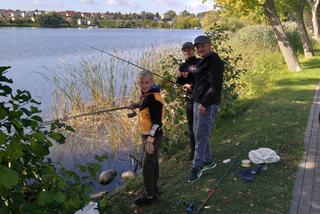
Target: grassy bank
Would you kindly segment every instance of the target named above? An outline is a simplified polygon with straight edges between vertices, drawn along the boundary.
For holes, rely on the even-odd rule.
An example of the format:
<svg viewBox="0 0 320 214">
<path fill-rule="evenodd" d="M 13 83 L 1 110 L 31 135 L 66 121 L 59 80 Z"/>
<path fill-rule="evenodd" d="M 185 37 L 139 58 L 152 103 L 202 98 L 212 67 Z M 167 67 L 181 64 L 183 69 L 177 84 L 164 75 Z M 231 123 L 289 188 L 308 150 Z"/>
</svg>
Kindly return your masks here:
<svg viewBox="0 0 320 214">
<path fill-rule="evenodd" d="M 157 203 L 152 206 L 143 208 L 135 211 L 137 213 L 184 213 L 186 208 L 185 202 L 191 201 L 198 205 L 205 199 L 210 189 L 229 166 L 222 164 L 222 160 L 230 158 L 244 148 L 241 159 L 247 158 L 247 153 L 252 149 L 267 147 L 274 149 L 282 158 L 281 162 L 269 166 L 253 183 L 245 184 L 237 178 L 237 173 L 241 167 L 237 164 L 209 202 L 208 207 L 202 213 L 287 213 L 289 208 L 292 190 L 298 163 L 303 151 L 303 139 L 309 113 L 319 76 L 320 58 L 318 51 L 316 58 L 302 60 L 303 71 L 298 73 L 288 73 L 285 67 L 276 75 L 272 77 L 271 83 L 266 91 L 259 95 L 242 97 L 237 106 L 237 112 L 236 116 L 219 120 L 214 130 L 214 135 L 211 142 L 215 159 L 219 163 L 217 168 L 205 173 L 199 182 L 192 184 L 185 182 L 191 166 L 186 160 L 188 150 L 186 142 L 180 142 L 186 145 L 186 149 L 178 152 L 174 157 L 162 163 L 160 167 L 161 171 L 160 184 L 163 191 Z M 112 199 L 110 204 L 110 199 L 103 200 L 101 205 L 111 204 L 112 213 L 133 213 L 134 209 L 131 205 L 134 199 L 142 190 L 140 184 L 142 178 L 138 178 L 128 185 L 125 192 L 122 192 Z"/>
</svg>

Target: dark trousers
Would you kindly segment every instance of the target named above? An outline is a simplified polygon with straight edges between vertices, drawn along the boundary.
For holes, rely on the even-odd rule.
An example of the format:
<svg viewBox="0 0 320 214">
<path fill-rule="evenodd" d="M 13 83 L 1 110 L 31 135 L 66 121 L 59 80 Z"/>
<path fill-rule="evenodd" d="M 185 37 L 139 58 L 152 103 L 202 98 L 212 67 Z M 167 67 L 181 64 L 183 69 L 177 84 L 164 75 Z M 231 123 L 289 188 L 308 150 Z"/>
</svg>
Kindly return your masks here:
<svg viewBox="0 0 320 214">
<path fill-rule="evenodd" d="M 156 137 L 154 143 L 153 142 L 154 148 L 154 153 L 150 155 L 151 154 L 148 154 L 146 150 L 147 136 L 142 135 L 142 139 L 144 147 L 144 154 L 142 166 L 143 174 L 143 180 L 144 184 L 145 192 L 147 196 L 154 196 L 156 192 L 156 187 L 159 177 L 159 150 L 162 137 L 162 135 L 158 137 Z"/>
<path fill-rule="evenodd" d="M 195 103 L 188 101 L 186 103 L 186 114 L 188 123 L 189 133 L 189 140 L 190 150 L 190 154 L 193 158 L 194 155 L 195 149 L 195 137 L 193 129 L 193 123 L 194 117 L 193 110 L 194 112 L 193 105 Z"/>
</svg>

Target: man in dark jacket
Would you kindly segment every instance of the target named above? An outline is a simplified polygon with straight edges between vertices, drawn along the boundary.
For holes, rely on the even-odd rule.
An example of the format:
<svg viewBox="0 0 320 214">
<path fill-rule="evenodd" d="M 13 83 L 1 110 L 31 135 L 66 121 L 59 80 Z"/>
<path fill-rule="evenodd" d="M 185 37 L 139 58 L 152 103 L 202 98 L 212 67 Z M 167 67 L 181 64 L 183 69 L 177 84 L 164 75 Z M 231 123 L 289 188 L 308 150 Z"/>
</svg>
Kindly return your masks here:
<svg viewBox="0 0 320 214">
<path fill-rule="evenodd" d="M 218 111 L 218 105 L 220 104 L 223 81 L 224 64 L 218 55 L 212 51 L 211 42 L 207 36 L 199 36 L 195 39 L 194 43 L 197 53 L 202 59 L 197 65 L 197 69 L 195 73 L 195 82 L 193 86 L 194 106 L 194 123 L 193 125 L 196 143 L 195 150 L 195 155 L 191 172 L 187 182 L 194 182 L 199 180 L 204 171 L 216 167 L 216 164 L 213 160 L 210 142 L 211 131 L 213 122 Z"/>
</svg>

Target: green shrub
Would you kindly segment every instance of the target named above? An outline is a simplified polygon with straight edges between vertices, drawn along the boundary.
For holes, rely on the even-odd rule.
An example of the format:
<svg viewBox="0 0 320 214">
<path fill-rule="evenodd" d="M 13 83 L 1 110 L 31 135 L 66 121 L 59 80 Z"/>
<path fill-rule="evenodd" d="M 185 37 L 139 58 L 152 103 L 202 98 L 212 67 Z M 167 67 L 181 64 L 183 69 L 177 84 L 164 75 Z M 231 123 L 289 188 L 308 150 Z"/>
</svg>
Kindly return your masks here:
<svg viewBox="0 0 320 214">
<path fill-rule="evenodd" d="M 268 86 L 273 75 L 278 74 L 278 72 L 282 70 L 281 69 L 283 66 L 283 59 L 281 54 L 277 52 L 272 52 L 258 56 L 257 58 L 250 69 L 248 69 L 242 79 L 243 83 L 246 87 L 245 88 L 247 94 L 255 94 L 255 95 L 263 93 Z"/>
<path fill-rule="evenodd" d="M 253 26 L 248 26 L 240 30 L 235 34 L 233 36 L 229 43 L 233 50 L 233 55 L 242 55 L 242 61 L 238 63 L 239 68 L 247 70 L 251 69 L 256 60 L 262 55 L 275 52 L 279 52 L 278 45 L 273 33 L 272 29 L 266 26 L 260 25 L 255 25 Z"/>
<path fill-rule="evenodd" d="M 234 43 L 240 47 L 237 48 L 244 50 L 249 48 L 247 47 L 253 48 L 255 53 L 263 51 L 264 52 L 267 50 L 273 51 L 277 51 L 278 49 L 277 42 L 271 27 L 270 27 L 263 25 L 251 25 L 253 26 L 248 26 L 241 29 L 237 32 L 233 39 L 233 43 Z"/>
<path fill-rule="evenodd" d="M 234 17 L 224 16 L 223 17 L 222 16 L 218 22 L 219 25 L 221 30 L 226 31 L 236 32 L 237 31 L 241 29 L 247 25 L 245 22 L 238 17 Z"/>
<path fill-rule="evenodd" d="M 292 46 L 293 50 L 298 54 L 304 54 L 303 45 L 300 39 L 298 31 L 297 26 L 296 24 L 292 22 L 288 22 L 287 24 L 286 22 L 284 26 L 286 34 L 289 41 Z"/>
<path fill-rule="evenodd" d="M 60 166 L 59 171 L 48 156 L 50 149 L 54 143 L 64 144 L 66 138 L 60 133 L 64 130 L 73 131 L 71 127 L 62 124 L 57 121 L 53 123 L 48 127 L 42 125 L 41 111 L 38 108 L 39 103 L 33 99 L 29 91 L 16 90 L 15 94 L 10 86 L 13 82 L 5 76 L 5 72 L 9 67 L 0 67 L 0 95 L 1 99 L 0 106 L 0 206 L 0 214 L 13 213 L 73 213 L 84 206 L 90 200 L 89 195 L 93 189 L 91 181 L 96 178 L 97 172 L 101 170 L 100 164 L 94 163 L 84 166 L 79 166 L 79 170 L 83 173 L 84 176 L 80 176 L 76 173 Z M 102 162 L 105 158 L 96 156 L 98 162 Z"/>
</svg>

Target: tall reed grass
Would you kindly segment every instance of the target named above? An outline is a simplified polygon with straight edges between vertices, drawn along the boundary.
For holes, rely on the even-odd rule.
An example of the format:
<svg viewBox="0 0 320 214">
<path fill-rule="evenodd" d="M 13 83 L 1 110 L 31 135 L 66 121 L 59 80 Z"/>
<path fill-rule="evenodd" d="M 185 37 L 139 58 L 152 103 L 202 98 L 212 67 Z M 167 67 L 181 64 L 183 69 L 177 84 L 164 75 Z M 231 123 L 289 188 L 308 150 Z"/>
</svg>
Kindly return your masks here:
<svg viewBox="0 0 320 214">
<path fill-rule="evenodd" d="M 108 109 L 121 106 L 126 106 L 139 100 L 140 92 L 136 78 L 140 71 L 137 68 L 105 55 L 99 57 L 93 58 L 82 58 L 76 65 L 68 64 L 63 64 L 56 69 L 51 80 L 54 86 L 54 90 L 52 98 L 51 115 L 55 118 L 61 118 L 74 115 Z M 127 114 L 131 111 L 124 110 L 114 112 L 78 118 L 66 121 L 77 131 L 74 133 L 66 133 L 67 141 L 66 145 L 55 145 L 52 152 L 56 159 L 63 161 L 64 157 L 74 156 L 76 163 L 90 162 L 94 157 L 97 152 L 112 154 L 116 159 L 118 153 L 135 153 L 141 147 L 139 127 L 137 118 L 128 119 Z M 114 54 L 140 65 L 161 75 L 165 74 L 161 63 L 170 55 L 177 55 L 179 52 L 178 46 L 164 46 L 147 50 L 141 55 L 123 52 Z M 172 75 L 175 75 L 176 68 L 171 68 Z M 156 83 L 160 79 L 155 78 Z"/>
</svg>

